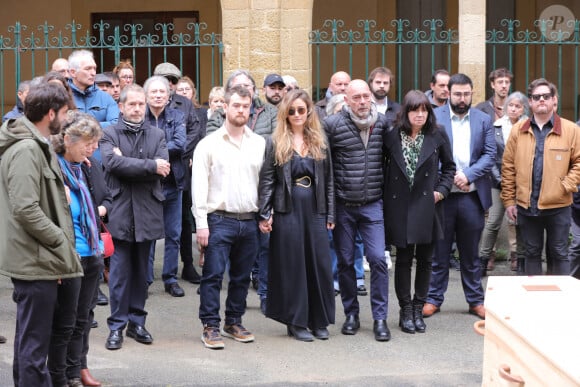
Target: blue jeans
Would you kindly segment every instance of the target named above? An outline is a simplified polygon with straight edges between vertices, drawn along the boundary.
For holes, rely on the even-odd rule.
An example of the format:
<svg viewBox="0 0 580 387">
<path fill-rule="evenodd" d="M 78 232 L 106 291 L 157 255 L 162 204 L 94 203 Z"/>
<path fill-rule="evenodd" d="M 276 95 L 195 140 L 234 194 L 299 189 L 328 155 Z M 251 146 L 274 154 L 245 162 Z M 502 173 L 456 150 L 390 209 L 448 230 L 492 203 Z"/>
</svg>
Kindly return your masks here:
<svg viewBox="0 0 580 387">
<path fill-rule="evenodd" d="M 183 191 L 178 189 L 169 187 L 164 189 L 165 200 L 163 206 L 165 236 L 164 257 L 162 273 L 162 278 L 165 284 L 177 283 L 177 278 L 181 235 L 182 221 L 182 199 Z M 147 280 L 148 284 L 153 283 L 154 275 L 155 242 L 153 242 L 150 253 Z"/>
<path fill-rule="evenodd" d="M 209 213 L 208 217 L 209 233 L 209 242 L 205 252 L 205 258 L 200 287 L 200 299 L 199 318 L 204 326 L 219 327 L 221 319 L 219 314 L 220 304 L 220 291 L 224 273 L 229 262 L 229 276 L 228 293 L 225 305 L 225 324 L 229 325 L 241 322 L 246 306 L 246 300 L 250 279 L 250 272 L 259 250 L 259 232 L 257 220 L 237 220 Z"/>
<path fill-rule="evenodd" d="M 355 241 L 355 253 L 354 264 L 357 281 L 357 286 L 364 285 L 364 270 L 363 261 L 364 251 L 364 247 L 360 233 L 357 233 Z M 337 257 L 334 245 L 333 234 L 331 230 L 328 230 L 331 257 L 333 274 L 334 288 L 336 290 L 340 290 L 338 281 Z"/>
<path fill-rule="evenodd" d="M 543 248 L 544 231 L 546 231 L 546 253 L 552 261 L 551 271 L 552 275 L 570 275 L 570 262 L 568 258 L 568 239 L 570 228 L 571 216 L 570 207 L 565 207 L 553 215 L 531 216 L 523 215 L 518 206 L 517 222 L 520 229 L 520 234 L 524 249 L 524 274 L 529 275 L 539 275 L 543 274 L 541 257 Z"/>
<path fill-rule="evenodd" d="M 385 258 L 385 237 L 383 217 L 383 204 L 381 199 L 374 202 L 360 206 L 346 206 L 338 201 L 336 205 L 336 224 L 333 234 L 338 261 L 338 276 L 345 316 L 358 315 L 360 310 L 357 295 L 357 284 L 354 264 L 356 235 L 360 232 L 370 269 L 370 295 L 373 320 L 383 320 L 387 318 L 388 304 L 389 274 Z"/>
</svg>

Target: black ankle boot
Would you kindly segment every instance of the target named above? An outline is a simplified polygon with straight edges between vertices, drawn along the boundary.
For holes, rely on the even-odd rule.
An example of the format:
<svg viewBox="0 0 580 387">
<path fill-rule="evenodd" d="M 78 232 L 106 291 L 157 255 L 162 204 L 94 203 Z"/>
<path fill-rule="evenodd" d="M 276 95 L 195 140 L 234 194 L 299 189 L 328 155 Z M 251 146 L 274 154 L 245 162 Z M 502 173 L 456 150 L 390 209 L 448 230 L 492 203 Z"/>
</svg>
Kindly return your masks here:
<svg viewBox="0 0 580 387">
<path fill-rule="evenodd" d="M 402 331 L 407 333 L 414 334 L 415 332 L 415 326 L 413 322 L 413 313 L 411 305 L 406 305 L 400 308 L 400 313 L 399 326 L 401 327 Z"/>
<path fill-rule="evenodd" d="M 413 322 L 415 327 L 415 331 L 420 333 L 424 333 L 426 329 L 426 324 L 424 323 L 422 309 L 423 309 L 423 305 L 413 305 Z"/>
</svg>

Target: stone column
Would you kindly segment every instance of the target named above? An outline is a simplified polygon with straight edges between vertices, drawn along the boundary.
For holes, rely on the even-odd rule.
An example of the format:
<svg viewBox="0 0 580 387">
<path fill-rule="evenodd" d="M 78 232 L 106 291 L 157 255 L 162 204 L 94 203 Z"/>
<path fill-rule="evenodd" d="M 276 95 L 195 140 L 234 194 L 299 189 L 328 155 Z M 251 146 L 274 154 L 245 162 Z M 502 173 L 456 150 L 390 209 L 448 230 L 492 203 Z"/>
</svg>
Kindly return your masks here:
<svg viewBox="0 0 580 387">
<path fill-rule="evenodd" d="M 224 46 L 224 82 L 231 71 L 241 68 L 249 70 L 256 82 L 258 88 L 262 88 L 264 76 L 272 72 L 284 75 L 292 75 L 297 79 L 301 87 L 310 88 L 311 82 L 311 51 L 308 41 L 308 35 L 312 26 L 312 14 L 313 0 L 221 0 L 222 20 L 222 30 Z"/>
<path fill-rule="evenodd" d="M 472 79 L 474 86 L 474 92 L 473 99 L 474 103 L 485 100 L 485 92 L 487 85 L 486 62 L 485 32 L 486 28 L 486 1 L 478 0 L 459 0 L 459 22 L 458 26 L 459 38 L 459 56 L 458 60 L 460 73 L 464 73 Z"/>
</svg>

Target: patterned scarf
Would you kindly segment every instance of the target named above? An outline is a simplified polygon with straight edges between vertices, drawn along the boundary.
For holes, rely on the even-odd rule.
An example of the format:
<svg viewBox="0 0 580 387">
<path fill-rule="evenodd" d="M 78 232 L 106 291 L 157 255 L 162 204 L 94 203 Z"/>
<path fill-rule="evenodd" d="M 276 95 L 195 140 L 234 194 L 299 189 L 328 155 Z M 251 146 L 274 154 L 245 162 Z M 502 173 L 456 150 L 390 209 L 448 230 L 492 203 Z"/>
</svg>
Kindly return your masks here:
<svg viewBox="0 0 580 387">
<path fill-rule="evenodd" d="M 424 138 L 422 131 L 417 135 L 415 139 L 408 135 L 404 131 L 400 131 L 401 140 L 403 155 L 405 161 L 406 167 L 406 171 L 410 184 L 408 185 L 412 188 L 417 165 Z"/>
<path fill-rule="evenodd" d="M 99 230 L 97 224 L 93 205 L 89 190 L 85 181 L 84 175 L 82 171 L 80 163 L 72 163 L 65 160 L 63 156 L 59 154 L 58 159 L 63 175 L 65 183 L 71 191 L 74 191 L 80 198 L 81 211 L 80 212 L 80 224 L 81 232 L 88 242 L 89 246 L 96 256 L 99 252 Z"/>
</svg>

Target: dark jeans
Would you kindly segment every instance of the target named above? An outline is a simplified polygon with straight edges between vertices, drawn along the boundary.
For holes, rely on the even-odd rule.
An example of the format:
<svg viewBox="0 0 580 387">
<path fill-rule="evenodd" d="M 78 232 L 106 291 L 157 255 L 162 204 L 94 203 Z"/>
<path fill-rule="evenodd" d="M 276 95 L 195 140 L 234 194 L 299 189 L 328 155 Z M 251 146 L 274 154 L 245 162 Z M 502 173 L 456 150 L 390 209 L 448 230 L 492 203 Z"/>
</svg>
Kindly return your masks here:
<svg viewBox="0 0 580 387">
<path fill-rule="evenodd" d="M 180 250 L 181 260 L 183 263 L 183 267 L 188 266 L 193 264 L 193 239 L 192 235 L 195 231 L 195 219 L 194 219 L 191 211 L 192 203 L 191 190 L 185 190 L 182 195 L 182 227 L 180 239 Z"/>
<path fill-rule="evenodd" d="M 258 275 L 259 277 L 257 293 L 261 300 L 267 299 L 268 272 L 269 249 L 270 239 L 270 233 L 259 233 L 259 241 L 258 264 Z"/>
<path fill-rule="evenodd" d="M 76 325 L 78 301 L 82 280 L 80 276 L 79 278 L 63 279 L 57 289 L 58 294 L 57 298 L 57 302 L 53 318 L 53 323 L 47 364 L 52 380 L 53 386 L 66 386 L 68 382 L 67 373 L 67 357 L 68 347 Z"/>
<path fill-rule="evenodd" d="M 416 245 L 408 245 L 404 247 L 397 247 L 397 253 L 395 267 L 395 289 L 398 300 L 401 307 L 411 304 L 411 270 L 414 256 L 417 262 L 415 277 L 415 294 L 413 300 L 413 305 L 423 305 L 426 301 L 428 293 L 432 268 L 432 264 L 433 244 L 420 244 Z"/>
<path fill-rule="evenodd" d="M 90 331 L 90 325 L 92 320 L 90 312 L 91 311 L 96 290 L 98 286 L 100 273 L 104 266 L 102 257 L 92 256 L 90 257 L 84 257 L 81 259 L 84 275 L 81 280 L 81 285 L 78 300 L 76 323 L 74 329 L 68 348 L 67 361 L 67 369 L 66 374 L 68 379 L 76 378 L 80 378 L 80 371 L 82 367 L 82 359 L 85 354 L 83 350 L 86 341 L 87 351 L 89 335 L 84 333 Z"/>
<path fill-rule="evenodd" d="M 357 233 L 355 244 L 355 253 L 354 264 L 357 281 L 357 286 L 364 285 L 364 267 L 363 263 L 364 251 L 364 246 L 361 238 L 359 233 Z M 338 260 L 334 246 L 333 235 L 332 231 L 328 230 L 329 239 L 330 245 L 331 261 L 333 273 L 334 289 L 339 291 L 337 262 Z"/>
<path fill-rule="evenodd" d="M 373 320 L 383 320 L 387 318 L 389 281 L 388 270 L 385 258 L 385 240 L 382 199 L 362 206 L 347 206 L 337 201 L 336 208 L 336 224 L 333 235 L 338 261 L 338 277 L 345 316 L 358 315 L 360 309 L 357 297 L 357 279 L 354 264 L 356 236 L 358 232 L 362 238 L 364 249 L 370 268 L 370 295 Z"/>
<path fill-rule="evenodd" d="M 484 293 L 481 281 L 482 271 L 478 248 L 479 241 L 485 224 L 484 212 L 476 191 L 469 193 L 451 193 L 443 202 L 445 215 L 444 224 L 444 239 L 435 242 L 435 252 L 433 258 L 431 279 L 427 302 L 440 307 L 444 300 L 444 295 L 448 288 L 451 249 L 454 238 L 458 249 L 462 285 L 467 303 L 471 306 L 483 305 L 484 299 Z"/>
<path fill-rule="evenodd" d="M 14 344 L 13 371 L 14 386 L 19 387 L 26 387 L 30 386 L 47 387 L 52 386 L 50 375 L 46 363 L 48 357 L 53 318 L 58 296 L 57 280 L 43 281 L 27 281 L 12 279 L 14 287 L 12 299 L 16 304 L 16 324 Z"/>
<path fill-rule="evenodd" d="M 245 312 L 248 289 L 250 281 L 250 272 L 259 250 L 259 232 L 256 220 L 241 221 L 209 213 L 208 217 L 209 233 L 209 242 L 205 252 L 205 258 L 200 287 L 200 300 L 199 317 L 204 325 L 218 327 L 221 321 L 219 313 L 220 305 L 220 292 L 224 273 L 229 261 L 229 276 L 228 293 L 225 306 L 225 323 L 229 325 L 236 323 L 241 323 L 242 317 Z"/>
<path fill-rule="evenodd" d="M 570 228 L 571 216 L 570 207 L 566 207 L 551 215 L 529 216 L 523 214 L 518 207 L 517 219 L 520 230 L 520 234 L 524 247 L 524 273 L 527 275 L 539 275 L 543 274 L 542 267 L 542 255 L 544 235 L 544 231 L 546 231 L 546 253 L 551 260 L 551 274 L 556 275 L 570 275 L 570 262 L 568 258 L 568 240 Z"/>
<path fill-rule="evenodd" d="M 165 199 L 163 203 L 163 207 L 165 238 L 162 277 L 164 283 L 169 284 L 177 282 L 182 221 L 182 191 L 175 188 L 171 189 L 166 187 L 164 190 Z M 152 284 L 154 277 L 155 240 L 151 247 L 149 258 L 148 278 L 147 283 Z"/>
<path fill-rule="evenodd" d="M 152 241 L 136 242 L 131 242 L 114 239 L 115 251 L 110 260 L 109 289 L 109 297 L 111 314 L 107 321 L 110 330 L 123 330 L 129 320 L 138 325 L 144 326 L 147 314 L 144 308 L 147 296 L 147 276 L 148 259 L 151 248 Z"/>
</svg>

